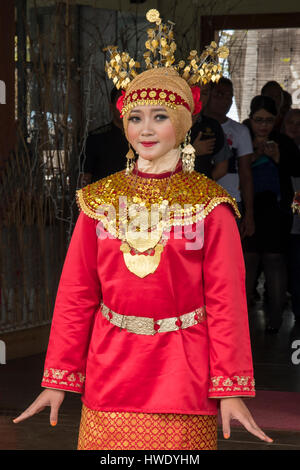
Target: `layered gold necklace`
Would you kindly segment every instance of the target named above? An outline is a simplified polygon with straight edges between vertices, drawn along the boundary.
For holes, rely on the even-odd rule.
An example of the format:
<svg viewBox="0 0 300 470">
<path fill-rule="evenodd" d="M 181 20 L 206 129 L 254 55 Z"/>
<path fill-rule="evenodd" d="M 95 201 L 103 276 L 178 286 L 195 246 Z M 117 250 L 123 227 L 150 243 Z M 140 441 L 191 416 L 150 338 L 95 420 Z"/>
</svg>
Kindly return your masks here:
<svg viewBox="0 0 300 470">
<path fill-rule="evenodd" d="M 140 224 L 140 230 L 127 230 L 124 234 L 120 236 L 122 243 L 120 249 L 123 254 L 124 261 L 129 271 L 141 278 L 155 272 L 160 262 L 162 253 L 166 244 L 167 240 L 162 237 L 167 224 L 166 215 L 166 211 L 168 207 L 167 195 L 171 180 L 178 162 L 176 164 L 168 179 L 167 183 L 160 206 L 156 205 L 156 209 L 158 209 L 158 217 L 153 223 L 152 211 L 149 213 L 146 207 L 146 202 L 136 195 L 132 199 L 131 204 L 138 205 L 142 211 L 146 208 L 147 214 L 144 210 L 144 224 Z M 135 192 L 138 179 L 138 173 L 137 173 L 133 189 L 133 193 Z M 128 221 L 128 216 L 126 213 L 126 224 Z M 122 223 L 122 218 L 118 221 Z"/>
</svg>

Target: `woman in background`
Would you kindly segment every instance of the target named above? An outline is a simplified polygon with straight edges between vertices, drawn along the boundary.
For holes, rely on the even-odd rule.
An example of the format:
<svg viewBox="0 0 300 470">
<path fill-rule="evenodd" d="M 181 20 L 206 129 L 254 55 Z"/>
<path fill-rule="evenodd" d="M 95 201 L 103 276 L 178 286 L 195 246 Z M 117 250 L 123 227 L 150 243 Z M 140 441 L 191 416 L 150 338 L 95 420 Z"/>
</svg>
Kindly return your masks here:
<svg viewBox="0 0 300 470">
<path fill-rule="evenodd" d="M 271 97 L 259 95 L 251 100 L 250 118 L 247 124 L 250 130 L 253 142 L 254 152 L 252 166 L 254 189 L 254 205 L 255 231 L 254 235 L 243 240 L 246 268 L 246 282 L 248 301 L 254 291 L 259 267 L 261 266 L 265 277 L 266 299 L 265 303 L 267 318 L 266 333 L 277 333 L 281 326 L 286 298 L 287 282 L 286 256 L 292 222 L 291 204 L 293 199 L 293 190 L 291 176 L 300 172 L 300 161 L 297 160 L 298 150 L 290 139 L 274 130 L 277 112 L 275 103 Z"/>
</svg>

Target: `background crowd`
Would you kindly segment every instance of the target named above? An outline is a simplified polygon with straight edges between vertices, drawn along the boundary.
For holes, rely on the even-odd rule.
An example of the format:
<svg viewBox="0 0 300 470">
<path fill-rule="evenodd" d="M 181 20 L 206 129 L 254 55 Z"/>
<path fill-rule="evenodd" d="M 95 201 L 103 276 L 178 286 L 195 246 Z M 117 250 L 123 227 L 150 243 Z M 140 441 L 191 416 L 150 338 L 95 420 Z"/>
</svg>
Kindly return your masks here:
<svg viewBox="0 0 300 470">
<path fill-rule="evenodd" d="M 300 190 L 300 109 L 293 109 L 292 96 L 275 81 L 269 81 L 261 88 L 261 94 L 254 97 L 249 104 L 249 117 L 242 123 L 235 121 L 227 116 L 233 102 L 234 91 L 232 82 L 224 77 L 217 82 L 201 87 L 202 110 L 194 119 L 191 135 L 191 141 L 196 151 L 195 170 L 216 181 L 228 191 L 236 200 L 242 216 L 238 222 L 244 254 L 246 271 L 246 289 L 249 308 L 256 302 L 261 292 L 258 288 L 259 280 L 263 280 L 263 298 L 266 323 L 266 333 L 276 334 L 280 329 L 287 300 L 290 296 L 295 322 L 300 322 L 300 216 L 293 214 L 291 207 L 295 191 Z M 83 186 L 125 168 L 128 144 L 124 135 L 122 121 L 116 106 L 116 102 L 121 93 L 113 88 L 110 97 L 112 119 L 110 123 L 94 130 L 88 136 L 82 157 L 82 174 L 81 185 Z"/>
</svg>

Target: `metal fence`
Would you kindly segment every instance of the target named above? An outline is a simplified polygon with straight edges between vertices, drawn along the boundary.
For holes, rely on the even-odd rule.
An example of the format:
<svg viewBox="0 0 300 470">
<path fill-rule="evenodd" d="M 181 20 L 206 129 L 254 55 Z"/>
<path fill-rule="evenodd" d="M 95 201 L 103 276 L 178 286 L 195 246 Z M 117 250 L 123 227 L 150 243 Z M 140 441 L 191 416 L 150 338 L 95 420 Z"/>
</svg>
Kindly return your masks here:
<svg viewBox="0 0 300 470">
<path fill-rule="evenodd" d="M 64 239 L 61 235 L 59 225 L 40 227 L 36 225 L 18 227 L 14 226 L 0 228 L 0 260 L 0 333 L 43 325 L 51 322 L 56 293 L 62 265 L 61 254 L 64 250 Z"/>
</svg>

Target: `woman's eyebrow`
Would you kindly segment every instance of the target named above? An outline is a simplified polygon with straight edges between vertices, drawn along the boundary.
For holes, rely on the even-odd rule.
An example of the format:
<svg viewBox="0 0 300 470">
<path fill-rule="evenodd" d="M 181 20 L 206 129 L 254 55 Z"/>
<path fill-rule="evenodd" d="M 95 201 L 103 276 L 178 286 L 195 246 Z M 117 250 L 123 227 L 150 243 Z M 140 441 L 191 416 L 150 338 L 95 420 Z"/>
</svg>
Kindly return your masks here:
<svg viewBox="0 0 300 470">
<path fill-rule="evenodd" d="M 155 112 L 160 111 L 160 112 L 164 111 L 162 112 L 167 112 L 165 108 L 161 107 L 153 107 L 151 110 L 151 112 Z"/>
<path fill-rule="evenodd" d="M 164 109 L 166 108 L 160 107 L 153 107 L 152 109 L 152 106 L 150 112 L 163 112 L 167 113 L 168 112 Z M 142 113 L 142 110 L 137 109 L 133 109 L 132 108 L 131 113 L 140 113 L 138 114 Z"/>
</svg>

